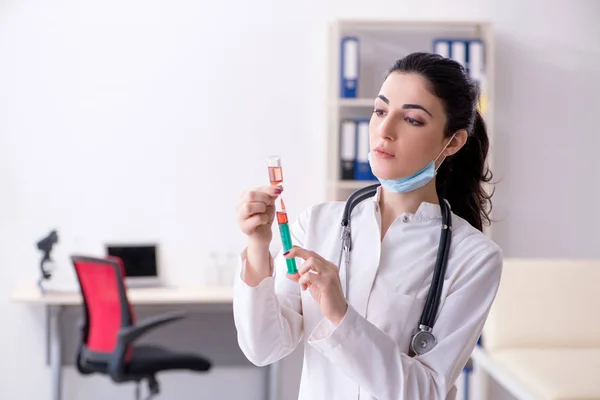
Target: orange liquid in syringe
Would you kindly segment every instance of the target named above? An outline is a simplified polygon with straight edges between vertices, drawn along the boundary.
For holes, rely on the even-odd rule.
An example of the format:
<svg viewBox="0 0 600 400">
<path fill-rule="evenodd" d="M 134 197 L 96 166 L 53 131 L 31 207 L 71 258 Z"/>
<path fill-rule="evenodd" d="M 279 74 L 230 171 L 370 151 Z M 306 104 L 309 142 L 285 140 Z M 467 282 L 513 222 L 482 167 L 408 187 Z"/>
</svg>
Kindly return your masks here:
<svg viewBox="0 0 600 400">
<path fill-rule="evenodd" d="M 281 212 L 277 211 L 276 214 L 278 224 L 287 224 L 288 222 L 287 212 Z"/>
<path fill-rule="evenodd" d="M 282 168 L 280 167 L 268 167 L 269 178 L 272 185 L 278 185 L 282 183 L 283 179 L 282 172 Z"/>
<path fill-rule="evenodd" d="M 285 206 L 285 203 L 284 203 L 282 198 L 280 198 L 281 210 L 283 211 L 277 211 L 276 214 L 277 220 L 279 224 L 289 223 L 288 222 L 288 218 Z"/>
</svg>

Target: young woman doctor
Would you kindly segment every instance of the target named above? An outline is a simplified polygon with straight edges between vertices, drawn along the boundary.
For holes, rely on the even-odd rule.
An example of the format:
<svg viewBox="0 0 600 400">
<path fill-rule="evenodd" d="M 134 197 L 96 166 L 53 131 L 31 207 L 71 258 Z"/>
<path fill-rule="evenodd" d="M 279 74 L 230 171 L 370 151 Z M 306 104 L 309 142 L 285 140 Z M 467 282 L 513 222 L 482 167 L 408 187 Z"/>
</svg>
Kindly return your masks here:
<svg viewBox="0 0 600 400">
<path fill-rule="evenodd" d="M 344 202 L 331 202 L 315 205 L 302 213 L 292 227 L 293 250 L 272 258 L 269 251 L 275 200 L 282 189 L 265 187 L 248 191 L 240 200 L 237 211 L 240 229 L 248 237 L 234 291 L 234 314 L 240 348 L 250 361 L 261 366 L 275 362 L 290 354 L 302 340 L 306 344 L 299 399 L 304 400 L 393 399 L 411 400 L 456 399 L 455 384 L 479 337 L 499 285 L 502 266 L 502 250 L 482 233 L 483 222 L 487 222 L 490 199 L 482 187 L 491 177 L 485 163 L 488 150 L 488 139 L 483 119 L 477 110 L 478 90 L 461 66 L 452 60 L 428 53 L 415 53 L 397 61 L 390 70 L 375 101 L 370 124 L 370 161 L 373 172 L 381 183 L 375 196 L 360 202 L 352 211 L 352 260 L 349 266 L 347 294 L 339 276 L 340 233 Z M 409 346 L 423 309 L 433 275 L 441 232 L 442 201 L 449 203 L 451 210 L 451 244 L 433 333 L 437 344 L 425 354 L 411 354 Z M 297 275 L 287 275 L 285 256 L 303 260 Z"/>
</svg>

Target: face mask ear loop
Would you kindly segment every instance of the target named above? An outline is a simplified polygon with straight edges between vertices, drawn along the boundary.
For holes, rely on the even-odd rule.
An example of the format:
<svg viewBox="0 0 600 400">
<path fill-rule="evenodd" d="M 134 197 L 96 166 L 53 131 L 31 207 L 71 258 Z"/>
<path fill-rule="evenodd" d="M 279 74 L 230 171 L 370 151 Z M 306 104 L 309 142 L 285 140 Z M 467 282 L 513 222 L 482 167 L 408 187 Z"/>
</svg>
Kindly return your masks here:
<svg viewBox="0 0 600 400">
<path fill-rule="evenodd" d="M 448 146 L 452 141 L 454 138 L 456 134 L 457 133 L 453 134 L 449 141 L 448 141 L 444 147 L 436 157 L 433 162 L 437 161 L 440 156 L 445 151 Z M 437 171 L 444 161 L 446 157 L 445 155 L 444 157 L 438 166 L 436 167 L 435 171 L 437 174 Z"/>
</svg>

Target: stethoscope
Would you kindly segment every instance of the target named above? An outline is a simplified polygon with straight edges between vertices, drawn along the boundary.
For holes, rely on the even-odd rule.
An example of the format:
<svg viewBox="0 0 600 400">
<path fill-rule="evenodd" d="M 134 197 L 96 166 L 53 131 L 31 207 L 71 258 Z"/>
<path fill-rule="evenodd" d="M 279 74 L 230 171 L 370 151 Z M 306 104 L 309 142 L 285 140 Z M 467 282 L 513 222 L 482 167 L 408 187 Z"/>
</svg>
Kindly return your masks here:
<svg viewBox="0 0 600 400">
<path fill-rule="evenodd" d="M 412 333 L 410 344 L 411 356 L 425 354 L 436 346 L 437 341 L 432 332 L 440 302 L 451 239 L 451 216 L 449 204 L 445 200 L 440 199 L 442 218 L 441 234 L 433 278 L 420 319 L 418 327 Z M 355 206 L 364 200 L 375 195 L 380 184 L 378 183 L 360 189 L 351 194 L 346 202 L 341 223 L 342 227 L 341 239 L 342 243 L 338 265 L 341 271 L 342 259 L 344 259 L 345 287 L 345 296 L 348 300 L 350 252 L 352 248 L 351 233 L 351 213 Z"/>
</svg>

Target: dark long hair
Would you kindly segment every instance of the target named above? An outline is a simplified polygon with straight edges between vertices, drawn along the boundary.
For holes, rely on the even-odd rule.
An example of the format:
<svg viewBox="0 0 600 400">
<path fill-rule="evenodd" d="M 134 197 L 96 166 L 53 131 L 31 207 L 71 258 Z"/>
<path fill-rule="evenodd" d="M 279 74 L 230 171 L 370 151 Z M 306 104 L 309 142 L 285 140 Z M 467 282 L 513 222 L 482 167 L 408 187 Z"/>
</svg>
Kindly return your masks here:
<svg viewBox="0 0 600 400">
<path fill-rule="evenodd" d="M 454 60 L 430 53 L 412 53 L 394 63 L 388 74 L 396 71 L 419 74 L 429 82 L 431 92 L 442 101 L 447 115 L 447 122 L 444 135 L 449 138 L 458 130 L 465 129 L 468 134 L 467 142 L 455 155 L 446 158 L 438 170 L 436 180 L 436 188 L 439 196 L 448 200 L 454 213 L 467 221 L 478 230 L 483 231 L 483 223 L 490 224 L 491 201 L 492 193 L 487 193 L 484 185 L 490 182 L 493 176 L 486 163 L 489 147 L 489 142 L 486 126 L 482 116 L 477 109 L 480 92 L 478 85 L 469 76 L 464 68 Z"/>
</svg>

